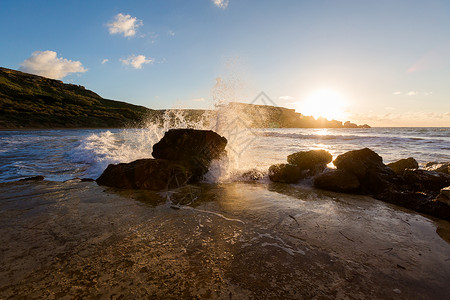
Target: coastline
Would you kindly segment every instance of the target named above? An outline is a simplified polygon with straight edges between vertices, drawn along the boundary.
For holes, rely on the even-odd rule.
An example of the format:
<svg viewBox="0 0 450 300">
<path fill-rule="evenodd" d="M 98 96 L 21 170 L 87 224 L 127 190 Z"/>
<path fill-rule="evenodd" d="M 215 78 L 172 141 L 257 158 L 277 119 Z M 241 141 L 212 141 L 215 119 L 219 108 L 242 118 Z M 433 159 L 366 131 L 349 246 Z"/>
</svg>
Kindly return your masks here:
<svg viewBox="0 0 450 300">
<path fill-rule="evenodd" d="M 0 287 L 0 295 L 5 298 L 27 296 L 53 298 L 98 297 L 213 298 L 269 297 L 290 299 L 302 297 L 331 299 L 353 297 L 364 299 L 374 298 L 423 299 L 443 298 L 450 293 L 448 282 L 450 275 L 450 222 L 436 219 L 364 196 L 319 191 L 311 188 L 281 184 L 243 183 L 203 184 L 193 190 L 198 198 L 193 205 L 171 208 L 160 194 L 147 191 L 117 191 L 99 186 L 95 183 L 72 180 L 65 182 L 12 182 L 0 184 L 2 265 Z"/>
</svg>

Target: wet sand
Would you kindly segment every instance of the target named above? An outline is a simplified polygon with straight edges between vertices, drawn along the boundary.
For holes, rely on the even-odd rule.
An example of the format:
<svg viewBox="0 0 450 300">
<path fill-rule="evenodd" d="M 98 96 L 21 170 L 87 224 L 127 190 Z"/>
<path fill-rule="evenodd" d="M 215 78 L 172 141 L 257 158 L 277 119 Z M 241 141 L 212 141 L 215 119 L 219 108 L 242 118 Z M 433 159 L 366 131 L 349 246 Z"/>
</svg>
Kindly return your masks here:
<svg viewBox="0 0 450 300">
<path fill-rule="evenodd" d="M 348 195 L 319 191 L 306 187 L 280 184 L 240 183 L 204 185 L 170 195 L 174 201 L 194 202 L 188 205 L 170 206 L 160 194 L 143 191 L 118 191 L 97 186 L 95 182 L 43 182 L 0 183 L 0 298 L 45 298 L 50 299 L 95 298 L 130 299 L 143 298 L 178 299 L 182 298 L 253 299 L 445 299 L 450 293 L 450 224 L 364 196 Z"/>
</svg>

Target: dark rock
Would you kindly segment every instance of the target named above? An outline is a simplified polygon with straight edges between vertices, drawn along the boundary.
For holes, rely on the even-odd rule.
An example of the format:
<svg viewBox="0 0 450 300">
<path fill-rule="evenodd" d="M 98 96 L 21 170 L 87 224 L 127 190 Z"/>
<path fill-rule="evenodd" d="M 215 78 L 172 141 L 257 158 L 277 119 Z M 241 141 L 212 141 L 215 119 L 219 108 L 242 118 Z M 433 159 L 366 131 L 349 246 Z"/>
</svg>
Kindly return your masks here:
<svg viewBox="0 0 450 300">
<path fill-rule="evenodd" d="M 96 181 L 94 179 L 90 178 L 81 178 L 81 182 L 91 182 Z"/>
<path fill-rule="evenodd" d="M 369 169 L 377 169 L 382 168 L 386 165 L 383 164 L 382 157 L 367 147 L 363 149 L 350 151 L 340 155 L 332 163 L 338 168 L 336 169 L 341 169 L 353 174 L 359 178 L 364 177 Z"/>
<path fill-rule="evenodd" d="M 19 180 L 20 181 L 40 181 L 44 180 L 45 177 L 40 175 L 38 176 L 36 176 L 24 178 Z"/>
<path fill-rule="evenodd" d="M 302 171 L 297 165 L 289 164 L 278 164 L 270 166 L 269 171 L 269 179 L 275 182 L 290 183 L 296 183 L 301 179 L 306 177 L 305 172 Z"/>
<path fill-rule="evenodd" d="M 315 187 L 326 190 L 334 191 L 339 192 L 353 192 L 357 191 L 360 186 L 359 179 L 354 175 L 344 170 L 330 170 L 320 174 L 314 177 L 313 183 Z"/>
<path fill-rule="evenodd" d="M 378 195 L 374 198 L 397 205 L 422 213 L 426 214 L 449 221 L 450 221 L 450 206 L 444 203 L 434 200 L 435 196 L 425 193 L 418 192 L 398 191 L 390 191 L 383 194 Z"/>
<path fill-rule="evenodd" d="M 440 192 L 436 199 L 436 201 L 438 201 L 450 206 L 450 186 L 449 186 L 440 190 Z"/>
<path fill-rule="evenodd" d="M 406 169 L 403 175 L 403 178 L 406 184 L 407 184 L 413 189 L 417 191 L 426 192 L 433 192 L 438 193 L 440 189 L 441 189 L 450 185 L 450 175 L 443 173 L 433 171 L 421 170 L 414 170 Z"/>
<path fill-rule="evenodd" d="M 128 163 L 110 164 L 100 177 L 96 181 L 99 185 L 103 185 L 112 187 L 128 189 L 137 189 L 160 190 L 176 188 L 188 182 L 192 174 L 189 167 L 180 162 L 173 162 L 162 159 L 141 159 Z"/>
<path fill-rule="evenodd" d="M 403 172 L 407 169 L 417 169 L 419 166 L 417 162 L 414 158 L 410 157 L 409 158 L 400 160 L 392 163 L 387 164 L 387 166 L 393 170 L 396 174 L 403 174 Z"/>
<path fill-rule="evenodd" d="M 450 162 L 444 163 L 432 162 L 430 162 L 425 165 L 425 169 L 429 171 L 434 171 L 443 173 L 448 174 L 450 174 Z"/>
<path fill-rule="evenodd" d="M 310 170 L 311 175 L 314 175 L 323 171 L 326 167 L 326 165 L 332 161 L 332 155 L 328 152 L 324 150 L 312 150 L 308 151 L 303 151 L 297 152 L 292 154 L 287 157 L 287 162 L 290 164 L 294 164 L 298 166 L 302 170 Z"/>
<path fill-rule="evenodd" d="M 381 193 L 388 189 L 392 189 L 391 185 L 396 183 L 398 179 L 394 171 L 385 165 L 383 164 L 381 156 L 367 148 L 350 151 L 338 156 L 333 162 L 336 166 L 338 170 L 343 170 L 354 175 L 359 179 L 361 186 L 361 191 L 370 194 L 376 194 Z"/>
<path fill-rule="evenodd" d="M 171 129 L 165 133 L 164 137 L 159 142 L 154 145 L 152 154 L 154 158 L 160 159 L 164 159 L 172 161 L 182 161 L 190 167 L 193 177 L 199 180 L 208 170 L 211 161 L 227 154 L 226 153 L 225 149 L 227 142 L 226 138 L 219 135 L 213 131 L 209 130 L 181 129 Z"/>
</svg>

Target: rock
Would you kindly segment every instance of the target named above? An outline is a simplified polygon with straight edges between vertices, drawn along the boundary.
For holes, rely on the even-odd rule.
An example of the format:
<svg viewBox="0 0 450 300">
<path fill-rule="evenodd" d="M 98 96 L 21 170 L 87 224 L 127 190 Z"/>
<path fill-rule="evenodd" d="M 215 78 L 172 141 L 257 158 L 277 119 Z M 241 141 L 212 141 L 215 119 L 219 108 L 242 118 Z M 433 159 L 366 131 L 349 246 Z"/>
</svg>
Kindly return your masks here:
<svg viewBox="0 0 450 300">
<path fill-rule="evenodd" d="M 338 156 L 333 162 L 336 166 L 338 170 L 343 170 L 356 176 L 360 183 L 362 193 L 375 194 L 381 193 L 388 189 L 391 189 L 393 184 L 395 184 L 398 180 L 397 176 L 393 170 L 383 164 L 381 156 L 367 148 L 350 151 Z"/>
<path fill-rule="evenodd" d="M 419 166 L 417 162 L 414 158 L 410 157 L 409 158 L 400 160 L 392 163 L 387 164 L 387 166 L 393 170 L 396 174 L 404 174 L 402 173 L 406 170 L 404 169 L 417 169 Z"/>
<path fill-rule="evenodd" d="M 96 181 L 94 179 L 90 178 L 81 178 L 81 180 L 80 178 L 81 182 L 91 182 Z"/>
<path fill-rule="evenodd" d="M 160 159 L 164 159 L 172 161 L 182 161 L 188 164 L 192 171 L 193 177 L 198 181 L 207 172 L 210 164 L 213 159 L 217 159 L 226 154 L 225 148 L 227 143 L 226 138 L 219 135 L 213 131 L 209 130 L 181 129 L 171 129 L 165 133 L 164 137 L 159 142 L 154 145 L 152 154 L 154 158 Z"/>
<path fill-rule="evenodd" d="M 365 148 L 360 150 L 355 150 L 347 152 L 338 156 L 333 162 L 337 169 L 341 169 L 353 174 L 359 178 L 364 177 L 369 169 L 379 169 L 385 166 L 382 161 L 382 157 L 370 149 L 369 148 Z"/>
<path fill-rule="evenodd" d="M 357 191 L 360 186 L 359 179 L 354 175 L 344 170 L 330 170 L 320 174 L 314 177 L 313 183 L 316 188 L 333 191 L 340 192 L 353 192 Z"/>
<path fill-rule="evenodd" d="M 403 178 L 406 184 L 408 184 L 413 189 L 417 191 L 424 192 L 434 192 L 437 194 L 439 190 L 450 185 L 450 175 L 443 173 L 433 171 L 421 170 L 414 170 L 406 169 L 403 175 Z"/>
<path fill-rule="evenodd" d="M 256 169 L 253 169 L 243 173 L 241 176 L 244 180 L 251 181 L 256 181 L 261 179 L 264 177 L 264 173 Z"/>
<path fill-rule="evenodd" d="M 442 189 L 441 190 L 439 195 L 437 196 L 436 201 L 438 201 L 442 203 L 446 204 L 450 206 L 450 186 L 449 186 Z"/>
<path fill-rule="evenodd" d="M 173 162 L 162 159 L 141 159 L 128 163 L 110 164 L 102 174 L 96 181 L 100 185 L 119 188 L 130 189 L 137 189 L 160 190 L 175 188 L 179 187 L 188 182 L 191 177 L 192 173 L 189 168 L 181 162 Z"/>
<path fill-rule="evenodd" d="M 275 182 L 290 183 L 297 183 L 300 179 L 305 178 L 305 174 L 302 171 L 297 165 L 291 164 L 278 164 L 270 166 L 269 171 L 269 179 Z"/>
<path fill-rule="evenodd" d="M 312 176 L 313 175 L 323 171 L 326 167 L 326 165 L 332 161 L 332 155 L 328 152 L 324 150 L 312 150 L 308 151 L 303 151 L 297 152 L 292 154 L 287 157 L 287 162 L 290 164 L 294 164 L 298 166 L 302 170 L 309 170 Z"/>
<path fill-rule="evenodd" d="M 450 162 L 444 163 L 432 162 L 430 162 L 425 165 L 425 169 L 429 171 L 434 171 L 443 173 L 448 174 L 450 174 Z"/>
<path fill-rule="evenodd" d="M 20 181 L 41 181 L 45 179 L 45 177 L 40 175 L 37 176 L 29 177 L 18 180 Z"/>
</svg>

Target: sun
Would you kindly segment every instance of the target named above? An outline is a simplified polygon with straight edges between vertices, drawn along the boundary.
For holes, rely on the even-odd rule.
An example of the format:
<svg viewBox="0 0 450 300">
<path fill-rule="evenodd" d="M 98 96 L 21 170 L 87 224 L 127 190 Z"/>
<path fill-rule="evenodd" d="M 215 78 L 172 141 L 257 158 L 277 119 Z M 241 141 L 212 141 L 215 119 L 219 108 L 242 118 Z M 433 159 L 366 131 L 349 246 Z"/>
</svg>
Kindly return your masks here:
<svg viewBox="0 0 450 300">
<path fill-rule="evenodd" d="M 313 92 L 306 97 L 305 100 L 299 103 L 298 110 L 300 113 L 306 116 L 312 116 L 315 118 L 323 117 L 329 120 L 335 119 L 336 120 L 342 119 L 346 117 L 346 110 L 347 102 L 344 96 L 338 92 L 334 90 L 328 89 L 321 89 Z"/>
</svg>

